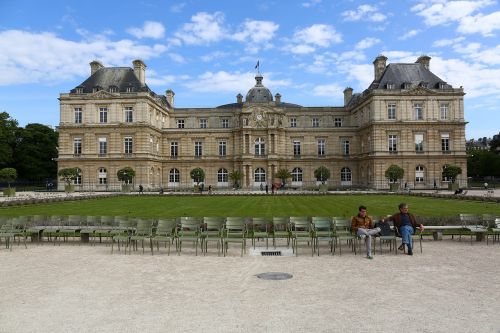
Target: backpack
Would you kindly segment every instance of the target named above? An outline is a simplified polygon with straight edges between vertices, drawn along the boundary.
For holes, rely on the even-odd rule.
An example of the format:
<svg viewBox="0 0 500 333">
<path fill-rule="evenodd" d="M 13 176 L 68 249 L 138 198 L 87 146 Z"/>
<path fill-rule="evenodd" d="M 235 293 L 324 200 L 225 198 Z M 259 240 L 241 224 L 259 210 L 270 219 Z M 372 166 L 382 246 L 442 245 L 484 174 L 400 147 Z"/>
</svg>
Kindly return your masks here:
<svg viewBox="0 0 500 333">
<path fill-rule="evenodd" d="M 394 234 L 393 230 L 391 230 L 391 227 L 389 223 L 387 222 L 379 222 L 378 224 L 377 222 L 377 227 L 379 227 L 381 231 L 380 230 L 380 235 L 383 236 L 390 236 Z"/>
</svg>

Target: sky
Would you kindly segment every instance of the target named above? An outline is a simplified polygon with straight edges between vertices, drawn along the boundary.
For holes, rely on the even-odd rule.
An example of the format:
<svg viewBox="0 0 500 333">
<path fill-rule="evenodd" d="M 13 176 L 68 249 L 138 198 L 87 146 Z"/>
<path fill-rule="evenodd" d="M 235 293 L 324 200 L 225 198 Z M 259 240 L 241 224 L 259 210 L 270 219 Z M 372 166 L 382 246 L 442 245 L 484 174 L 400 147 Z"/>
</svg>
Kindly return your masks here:
<svg viewBox="0 0 500 333">
<path fill-rule="evenodd" d="M 325 0 L 211 0 L 161 1 L 146 0 L 126 1 L 70 1 L 0 0 L 0 112 L 6 111 L 23 126 L 29 123 L 40 123 L 57 127 L 59 121 L 59 93 L 67 93 L 89 77 L 91 60 L 100 60 L 105 67 L 118 66 L 132 67 L 132 59 L 142 59 L 146 64 L 146 83 L 155 93 L 162 94 L 168 89 L 175 91 L 175 107 L 211 107 L 236 102 L 236 94 L 244 95 L 255 84 L 256 62 L 264 78 L 263 83 L 273 94 L 280 93 L 283 101 L 308 106 L 342 106 L 344 87 L 352 87 L 355 93 L 365 90 L 373 79 L 373 61 L 380 53 L 388 57 L 388 63 L 413 63 L 421 54 L 431 56 L 430 70 L 453 87 L 463 86 L 466 93 L 465 100 L 466 138 L 490 137 L 500 132 L 500 7 L 497 0 L 460 1 L 428 0 L 387 1 Z"/>
</svg>

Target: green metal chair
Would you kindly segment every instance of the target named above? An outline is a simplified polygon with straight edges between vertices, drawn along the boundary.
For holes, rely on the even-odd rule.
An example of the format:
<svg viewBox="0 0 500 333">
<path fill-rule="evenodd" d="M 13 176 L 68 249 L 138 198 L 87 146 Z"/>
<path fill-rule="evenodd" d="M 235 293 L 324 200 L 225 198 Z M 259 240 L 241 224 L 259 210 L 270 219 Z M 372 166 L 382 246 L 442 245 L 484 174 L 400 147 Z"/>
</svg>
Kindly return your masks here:
<svg viewBox="0 0 500 333">
<path fill-rule="evenodd" d="M 311 246 L 311 254 L 313 257 L 314 251 L 312 228 L 311 223 L 307 217 L 290 217 L 291 232 L 291 236 L 293 252 L 298 256 L 298 243 L 302 242 L 303 243 L 307 243 L 308 246 Z"/>
<path fill-rule="evenodd" d="M 159 243 L 165 243 L 165 248 L 168 243 L 168 255 L 170 255 L 170 250 L 171 246 L 175 239 L 175 237 L 177 222 L 175 218 L 159 218 L 155 234 L 152 238 L 152 243 L 157 245 L 157 250 L 159 251 Z"/>
<path fill-rule="evenodd" d="M 73 215 L 69 215 L 63 222 L 59 231 L 58 236 L 60 240 L 62 238 L 63 242 L 67 242 L 70 237 L 75 238 L 80 238 L 80 231 L 82 228 L 82 224 L 87 221 L 85 216 Z"/>
<path fill-rule="evenodd" d="M 287 248 L 289 247 L 290 243 L 291 236 L 291 232 L 289 218 L 287 217 L 273 217 L 272 222 L 272 227 L 270 231 L 271 235 L 273 239 L 273 247 L 276 248 L 276 239 L 286 239 L 287 243 Z"/>
<path fill-rule="evenodd" d="M 42 241 L 42 237 L 43 231 L 46 225 L 47 217 L 43 215 L 34 215 L 30 217 L 31 222 L 30 225 L 26 228 L 26 232 L 31 239 L 32 242 L 40 242 Z"/>
<path fill-rule="evenodd" d="M 336 249 L 337 244 L 338 246 L 340 256 L 342 253 L 342 241 L 345 241 L 351 248 L 356 255 L 356 237 L 351 231 L 351 223 L 348 219 L 342 218 L 334 218 L 333 222 L 334 224 L 334 238 L 335 236 L 334 252 Z"/>
<path fill-rule="evenodd" d="M 114 243 L 116 242 L 118 246 L 118 251 L 120 251 L 121 244 L 125 243 L 125 254 L 126 254 L 128 247 L 131 246 L 130 241 L 130 237 L 133 233 L 136 225 L 137 219 L 135 218 L 120 217 L 117 220 L 119 224 L 112 229 L 109 233 L 112 237 L 111 248 L 111 254 L 113 254 Z"/>
<path fill-rule="evenodd" d="M 0 244 L 3 238 L 4 242 L 5 240 L 6 248 L 12 251 L 12 247 L 11 244 L 14 240 L 13 224 L 12 221 L 15 218 L 5 218 L 1 220 L 0 231 Z"/>
<path fill-rule="evenodd" d="M 394 229 L 393 221 L 387 221 L 383 223 L 388 223 L 389 226 L 391 230 L 391 234 L 385 235 L 379 235 L 375 237 L 374 236 L 374 240 L 378 238 L 379 244 L 379 249 L 381 255 L 383 253 L 382 248 L 383 244 L 385 244 L 389 246 L 389 251 L 394 251 L 396 255 L 398 254 L 397 245 L 397 237 L 396 233 Z M 373 220 L 374 224 L 376 223 L 376 220 Z"/>
<path fill-rule="evenodd" d="M 96 245 L 94 244 L 95 234 L 96 230 L 98 230 L 100 226 L 100 216 L 86 216 L 85 218 L 85 222 L 82 222 L 82 230 L 81 228 L 80 233 L 81 241 L 83 242 L 87 242 L 87 241 L 93 245 Z"/>
<path fill-rule="evenodd" d="M 317 255 L 320 256 L 320 249 L 319 245 L 320 241 L 327 241 L 330 247 L 330 251 L 333 256 L 334 243 L 335 239 L 334 238 L 332 222 L 331 218 L 327 217 L 311 217 L 312 228 L 313 252 L 317 250 Z"/>
<path fill-rule="evenodd" d="M 241 257 L 245 251 L 246 247 L 246 234 L 247 228 L 244 217 L 227 217 L 224 225 L 223 234 L 223 248 L 224 256 L 226 256 L 229 244 L 230 243 L 241 243 Z"/>
<path fill-rule="evenodd" d="M 255 250 L 256 243 L 256 239 L 257 241 L 262 238 L 266 240 L 266 249 L 268 249 L 269 245 L 269 237 L 271 234 L 271 228 L 272 226 L 267 218 L 263 217 L 256 217 L 252 218 L 252 226 L 250 234 L 252 239 L 252 243 Z"/>
<path fill-rule="evenodd" d="M 208 242 L 215 242 L 217 246 L 218 256 L 220 256 L 220 253 L 223 248 L 223 243 L 222 239 L 223 233 L 223 227 L 225 222 L 225 218 L 221 217 L 203 217 L 203 227 L 200 234 L 201 244 L 202 250 L 205 256 L 208 249 Z"/>
<path fill-rule="evenodd" d="M 119 226 L 120 222 L 123 224 L 128 221 L 128 217 L 124 216 L 100 216 L 100 221 L 98 227 L 94 231 L 93 246 L 98 238 L 100 243 L 102 243 L 102 239 L 108 239 L 112 241 L 113 236 L 117 235 L 121 231 L 114 229 Z M 113 231 L 113 233 L 110 232 Z"/>
<path fill-rule="evenodd" d="M 493 243 L 500 241 L 500 217 L 496 217 L 492 229 L 491 227 L 486 235 L 487 243 L 488 245 L 489 241 L 489 238 L 491 235 Z"/>
<path fill-rule="evenodd" d="M 137 226 L 135 230 L 131 235 L 129 239 L 130 243 L 129 254 L 132 248 L 137 251 L 138 242 L 140 241 L 142 246 L 143 255 L 145 251 L 144 246 L 144 242 L 149 239 L 151 252 L 153 256 L 152 236 L 153 238 L 152 231 L 152 221 L 149 219 L 137 219 Z"/>
<path fill-rule="evenodd" d="M 182 251 L 182 246 L 183 242 L 192 242 L 195 249 L 195 254 L 197 257 L 198 250 L 198 246 L 200 243 L 200 234 L 202 219 L 198 217 L 181 217 L 179 224 L 180 225 L 177 229 L 176 236 L 178 244 L 177 249 L 177 253 L 179 256 Z"/>
</svg>

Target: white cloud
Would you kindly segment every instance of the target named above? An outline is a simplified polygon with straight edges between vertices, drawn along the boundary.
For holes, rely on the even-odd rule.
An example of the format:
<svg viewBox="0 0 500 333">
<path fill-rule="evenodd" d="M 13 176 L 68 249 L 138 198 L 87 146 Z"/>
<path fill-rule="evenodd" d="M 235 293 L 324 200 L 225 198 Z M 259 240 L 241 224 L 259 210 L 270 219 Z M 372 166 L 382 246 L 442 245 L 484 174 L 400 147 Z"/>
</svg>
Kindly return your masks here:
<svg viewBox="0 0 500 333">
<path fill-rule="evenodd" d="M 209 62 L 214 60 L 226 57 L 230 54 L 229 53 L 220 51 L 216 51 L 200 56 L 200 59 L 205 62 Z"/>
<path fill-rule="evenodd" d="M 182 28 L 175 33 L 175 37 L 187 44 L 200 45 L 209 44 L 213 42 L 217 42 L 225 38 L 226 34 L 226 28 L 224 28 L 224 15 L 220 12 L 215 12 L 213 15 L 205 12 L 201 12 L 191 16 L 191 22 L 184 24 Z"/>
<path fill-rule="evenodd" d="M 185 63 L 187 62 L 185 58 L 182 55 L 174 53 L 168 53 L 168 55 L 174 62 L 181 63 Z"/>
<path fill-rule="evenodd" d="M 491 36 L 494 31 L 500 29 L 500 11 L 496 11 L 496 12 L 486 15 L 479 14 L 479 15 L 468 17 L 464 17 L 461 21 L 457 31 L 461 33 L 468 34 L 479 33 L 486 36 Z"/>
<path fill-rule="evenodd" d="M 178 13 L 182 12 L 182 11 L 186 5 L 187 4 L 183 2 L 181 3 L 177 3 L 171 6 L 170 7 L 170 11 L 174 13 Z"/>
<path fill-rule="evenodd" d="M 184 84 L 186 87 L 195 92 L 208 92 L 212 93 L 221 92 L 244 92 L 248 91 L 249 87 L 253 87 L 255 84 L 255 73 L 242 73 L 238 72 L 232 73 L 224 71 L 220 71 L 218 72 L 207 72 Z M 270 89 L 275 88 L 288 86 L 292 85 L 288 80 L 272 80 L 272 74 L 266 74 L 263 84 Z"/>
<path fill-rule="evenodd" d="M 458 38 L 450 39 L 443 39 L 437 40 L 433 42 L 433 47 L 441 47 L 453 45 L 462 41 L 466 38 L 464 37 L 456 37 Z"/>
<path fill-rule="evenodd" d="M 332 44 L 336 44 L 342 42 L 342 34 L 336 31 L 334 27 L 330 25 L 320 24 L 316 24 L 295 32 L 293 38 L 293 43 L 284 47 L 291 52 L 297 54 L 306 54 L 314 52 L 317 47 L 328 47 Z"/>
<path fill-rule="evenodd" d="M 248 43 L 250 41 L 253 43 L 263 43 L 268 41 L 274 38 L 275 33 L 278 29 L 279 25 L 275 23 L 270 21 L 266 21 L 246 20 L 242 25 L 238 31 L 231 37 L 236 41 Z"/>
<path fill-rule="evenodd" d="M 150 21 L 146 21 L 142 28 L 128 28 L 126 31 L 130 34 L 139 39 L 145 38 L 149 38 L 158 39 L 163 38 L 165 33 L 165 29 L 162 23 L 158 22 Z"/>
<path fill-rule="evenodd" d="M 313 88 L 312 90 L 312 94 L 316 96 L 322 96 L 331 97 L 332 99 L 336 99 L 343 95 L 343 91 L 345 87 L 341 87 L 341 86 L 335 83 L 331 84 L 323 85 L 318 85 Z"/>
<path fill-rule="evenodd" d="M 422 31 L 419 29 L 414 29 L 412 30 L 411 30 L 399 37 L 398 39 L 403 40 L 405 40 L 415 36 Z"/>
<path fill-rule="evenodd" d="M 304 2 L 300 5 L 302 5 L 302 7 L 308 8 L 313 7 L 320 4 L 322 0 L 311 0 L 309 1 Z"/>
<path fill-rule="evenodd" d="M 360 50 L 366 49 L 371 47 L 381 42 L 381 40 L 377 38 L 368 37 L 363 39 L 356 44 L 355 49 Z"/>
<path fill-rule="evenodd" d="M 362 20 L 364 21 L 381 22 L 385 20 L 387 16 L 381 13 L 376 6 L 368 5 L 367 4 L 358 6 L 357 10 L 343 11 L 342 15 L 345 21 L 358 21 Z"/>
<path fill-rule="evenodd" d="M 298 45 L 290 46 L 289 49 L 292 53 L 297 54 L 307 54 L 311 53 L 315 51 L 315 48 L 309 45 L 302 44 Z"/>
<path fill-rule="evenodd" d="M 91 41 L 86 40 L 80 41 L 72 41 L 63 39 L 52 33 L 45 32 L 41 33 L 35 33 L 17 30 L 0 31 L 0 50 L 2 50 L 2 62 L 0 62 L 0 85 L 20 84 L 45 82 L 49 83 L 75 79 L 75 77 L 89 75 L 90 70 L 88 63 L 95 58 L 107 65 L 122 66 L 126 64 L 131 66 L 131 60 L 138 58 L 145 60 L 159 56 L 166 51 L 166 47 L 158 44 L 152 46 L 142 45 L 130 40 L 123 40 L 113 41 L 102 39 Z"/>
</svg>

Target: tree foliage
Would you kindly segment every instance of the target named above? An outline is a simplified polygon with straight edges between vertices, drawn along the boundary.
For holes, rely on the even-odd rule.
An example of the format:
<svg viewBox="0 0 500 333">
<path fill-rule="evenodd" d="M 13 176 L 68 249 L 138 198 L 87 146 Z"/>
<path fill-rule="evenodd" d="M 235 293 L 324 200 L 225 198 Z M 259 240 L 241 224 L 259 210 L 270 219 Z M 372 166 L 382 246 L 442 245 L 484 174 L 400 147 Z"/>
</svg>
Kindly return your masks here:
<svg viewBox="0 0 500 333">
<path fill-rule="evenodd" d="M 443 170 L 443 176 L 446 177 L 451 180 L 452 183 L 455 183 L 457 176 L 462 173 L 462 169 L 460 167 L 453 165 L 446 165 Z"/>
<path fill-rule="evenodd" d="M 292 177 L 291 172 L 288 170 L 283 168 L 278 170 L 277 171 L 275 174 L 275 178 L 276 178 L 280 179 L 284 184 L 287 178 L 288 179 Z"/>
<path fill-rule="evenodd" d="M 488 177 L 500 177 L 500 156 L 495 153 L 491 151 L 483 150 L 479 149 L 475 149 L 468 152 L 467 165 L 467 175 L 474 178 L 478 179 Z"/>
<path fill-rule="evenodd" d="M 242 175 L 241 171 L 237 170 L 235 170 L 229 174 L 229 178 L 233 183 L 235 187 L 239 187 L 239 183 L 242 177 Z"/>
<path fill-rule="evenodd" d="M 196 168 L 192 170 L 191 169 L 190 176 L 198 185 L 201 182 L 203 182 L 205 178 L 205 173 L 203 169 L 199 168 Z"/>
<path fill-rule="evenodd" d="M 9 188 L 10 188 L 10 183 L 14 182 L 17 178 L 17 173 L 16 169 L 12 168 L 4 168 L 0 170 L 0 180 L 1 182 L 5 182 L 7 183 Z"/>
<path fill-rule="evenodd" d="M 123 181 L 125 184 L 129 184 L 132 183 L 133 179 L 134 178 L 136 174 L 135 170 L 130 167 L 125 167 L 117 171 L 117 177 L 119 181 Z"/>
<path fill-rule="evenodd" d="M 314 177 L 315 177 L 317 181 L 321 181 L 323 183 L 329 179 L 330 177 L 330 172 L 327 167 L 321 166 L 314 170 Z"/>
<path fill-rule="evenodd" d="M 71 184 L 78 176 L 80 172 L 80 169 L 75 167 L 76 168 L 64 168 L 59 170 L 58 175 L 62 181 L 64 181 L 67 185 L 71 185 Z"/>
<path fill-rule="evenodd" d="M 398 180 L 403 178 L 404 174 L 404 169 L 401 167 L 397 165 L 390 165 L 385 172 L 385 177 L 390 180 L 390 181 L 395 182 Z"/>
<path fill-rule="evenodd" d="M 14 149 L 16 141 L 16 132 L 18 128 L 18 124 L 16 120 L 12 119 L 7 112 L 0 112 L 0 168 L 7 167 L 12 165 L 14 161 L 13 154 L 14 156 Z"/>
</svg>

